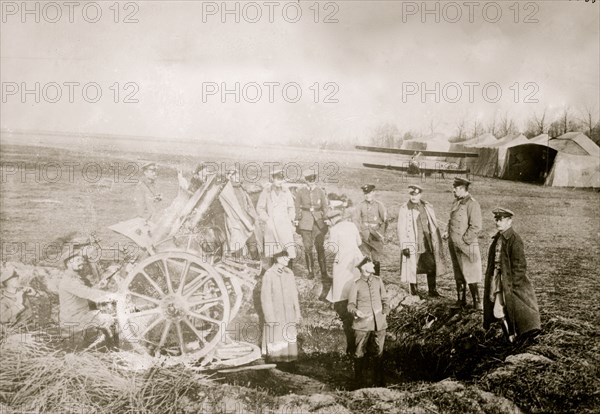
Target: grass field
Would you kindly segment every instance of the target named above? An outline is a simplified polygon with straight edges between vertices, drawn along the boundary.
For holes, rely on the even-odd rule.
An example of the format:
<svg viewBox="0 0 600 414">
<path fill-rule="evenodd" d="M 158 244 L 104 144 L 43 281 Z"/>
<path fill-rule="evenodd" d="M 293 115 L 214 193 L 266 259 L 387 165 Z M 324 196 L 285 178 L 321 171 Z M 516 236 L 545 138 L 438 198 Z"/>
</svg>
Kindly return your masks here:
<svg viewBox="0 0 600 414">
<path fill-rule="evenodd" d="M 600 386 L 597 366 L 599 362 L 600 287 L 600 194 L 596 191 L 545 187 L 502 180 L 473 177 L 472 195 L 480 202 L 484 220 L 480 240 L 484 269 L 491 238 L 495 232 L 491 211 L 495 206 L 503 206 L 515 212 L 514 228 L 524 240 L 529 275 L 534 285 L 542 315 L 542 323 L 548 342 L 554 337 L 561 346 L 552 352 L 542 347 L 551 345 L 542 341 L 540 354 L 562 353 L 554 357 L 567 367 L 568 363 L 596 365 L 582 375 L 589 380 L 581 388 L 585 398 L 599 398 L 587 388 Z M 128 180 L 130 162 L 135 162 L 142 158 L 160 160 L 161 167 L 158 184 L 167 200 L 176 193 L 176 167 L 183 167 L 186 172 L 199 160 L 195 154 L 181 155 L 140 154 L 132 150 L 92 152 L 82 148 L 64 149 L 3 145 L 0 160 L 3 164 L 0 210 L 2 260 L 35 262 L 42 258 L 43 248 L 54 240 L 71 232 L 86 233 L 95 231 L 106 245 L 125 241 L 106 227 L 134 216 L 131 192 L 136 180 Z M 440 223 L 446 223 L 453 197 L 451 191 L 452 176 L 419 178 L 403 176 L 399 173 L 361 168 L 361 153 L 338 152 L 330 159 L 324 152 L 303 150 L 296 153 L 279 149 L 275 152 L 266 151 L 254 160 L 247 153 L 242 162 L 296 162 L 305 170 L 317 165 L 334 165 L 328 176 L 327 191 L 348 194 L 355 203 L 362 199 L 361 184 L 370 183 L 377 185 L 377 198 L 385 204 L 392 220 L 387 234 L 393 239 L 387 246 L 386 256 L 382 263 L 382 275 L 388 284 L 399 284 L 399 250 L 396 244 L 395 219 L 399 205 L 407 200 L 407 184 L 417 183 L 426 189 L 422 198 L 434 204 Z M 309 312 L 307 333 L 301 339 L 304 350 L 300 373 L 318 380 L 334 388 L 344 388 L 344 381 L 350 377 L 351 365 L 341 355 L 343 338 L 333 312 L 328 306 L 315 300 L 311 283 L 300 284 L 303 307 Z M 479 375 L 468 380 L 487 386 L 492 392 L 504 395 L 533 412 L 560 412 L 560 393 L 553 396 L 547 389 L 524 390 L 521 395 L 506 384 L 490 381 Z M 573 372 L 538 371 L 544 375 L 555 375 L 557 384 L 551 385 L 568 394 L 569 381 L 577 387 Z M 91 170 L 86 175 L 76 166 L 71 180 L 65 166 L 74 161 L 86 165 L 104 164 L 100 181 Z M 256 387 L 266 389 L 271 385 L 275 394 L 297 391 L 293 386 L 253 377 Z M 450 273 L 438 280 L 440 293 L 450 299 L 454 298 L 454 280 Z M 201 159 L 231 163 L 240 160 L 224 148 L 221 154 L 215 152 Z M 63 169 L 62 179 L 53 180 L 44 179 L 44 170 L 51 163 L 58 163 Z M 565 320 L 582 327 L 569 342 L 556 333 L 567 328 Z M 439 396 L 434 398 L 442 412 L 451 412 L 458 406 L 439 401 Z M 479 326 L 477 315 L 465 315 L 465 323 Z M 112 169 L 117 161 L 124 172 L 116 180 Z M 577 412 L 578 400 L 572 400 L 564 411 Z M 594 401 L 582 405 L 587 412 L 594 411 Z M 6 165 L 17 165 L 29 172 L 9 170 Z M 304 267 L 299 263 L 296 273 L 299 278 L 304 277 Z M 444 306 L 437 305 L 429 310 L 444 314 Z M 239 384 L 248 378 L 241 376 L 231 382 Z M 541 381 L 535 387 L 550 387 L 549 383 Z M 361 407 L 349 404 L 352 411 Z M 404 382 L 401 377 L 396 378 L 399 384 Z M 247 318 L 254 318 L 250 309 Z M 419 288 L 424 290 L 424 279 Z"/>
</svg>

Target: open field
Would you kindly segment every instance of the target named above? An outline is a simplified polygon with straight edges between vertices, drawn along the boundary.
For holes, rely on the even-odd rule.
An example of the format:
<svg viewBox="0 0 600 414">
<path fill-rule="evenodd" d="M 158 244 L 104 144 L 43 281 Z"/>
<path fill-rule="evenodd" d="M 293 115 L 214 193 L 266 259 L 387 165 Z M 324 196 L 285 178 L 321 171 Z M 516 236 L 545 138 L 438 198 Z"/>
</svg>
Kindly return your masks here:
<svg viewBox="0 0 600 414">
<path fill-rule="evenodd" d="M 403 176 L 398 173 L 361 168 L 364 153 L 342 151 L 330 152 L 276 148 L 231 151 L 227 148 L 174 148 L 164 155 L 157 151 L 144 154 L 137 151 L 140 143 L 119 147 L 81 142 L 71 145 L 66 142 L 55 148 L 3 144 L 0 159 L 3 166 L 16 164 L 24 167 L 28 174 L 3 168 L 0 209 L 2 260 L 32 263 L 42 259 L 43 248 L 57 238 L 73 232 L 86 234 L 94 230 L 106 245 L 125 241 L 106 227 L 134 216 L 131 194 L 136 178 L 127 167 L 141 158 L 156 160 L 161 164 L 158 185 L 168 200 L 176 193 L 176 168 L 181 167 L 187 173 L 198 160 L 234 163 L 296 162 L 305 170 L 316 164 L 333 166 L 325 186 L 328 191 L 348 194 L 356 204 L 362 197 L 361 184 L 374 183 L 378 190 L 377 198 L 386 205 L 392 220 L 388 233 L 392 240 L 387 247 L 387 256 L 382 263 L 382 275 L 388 284 L 399 284 L 395 221 L 399 205 L 407 199 L 406 188 L 409 183 L 418 183 L 425 188 L 424 199 L 433 203 L 440 222 L 445 224 L 453 197 L 451 191 L 452 176 L 420 178 Z M 522 183 L 475 177 L 471 193 L 481 204 L 485 225 L 480 237 L 484 269 L 487 259 L 487 250 L 495 230 L 491 210 L 500 205 L 516 212 L 514 227 L 524 240 L 528 265 L 528 274 L 533 281 L 541 310 L 544 333 L 549 339 L 566 326 L 565 319 L 584 327 L 577 331 L 571 342 L 567 341 L 554 358 L 564 364 L 580 355 L 576 363 L 593 366 L 599 362 L 600 286 L 600 194 L 593 191 L 543 187 Z M 300 263 L 296 269 L 307 325 L 300 339 L 303 351 L 298 373 L 315 380 L 327 390 L 344 389 L 351 374 L 351 362 L 343 357 L 343 335 L 330 307 L 316 300 L 312 292 L 314 286 L 305 280 L 304 266 Z M 226 380 L 238 386 L 250 384 L 273 395 L 296 394 L 323 392 L 314 382 L 299 386 L 297 380 L 281 374 L 262 373 L 261 376 L 240 376 Z M 560 412 L 560 401 L 545 402 L 544 390 L 539 389 L 540 403 L 535 401 L 538 390 L 524 390 L 522 395 L 492 381 L 485 382 L 481 372 L 470 376 L 464 373 L 462 380 L 488 387 L 493 393 L 505 395 L 531 412 Z M 100 180 L 90 179 L 94 173 L 85 174 L 76 166 L 71 180 L 64 165 L 75 162 L 88 166 L 93 163 L 122 166 L 118 179 L 105 167 Z M 399 371 L 389 376 L 400 390 L 413 392 L 423 385 L 407 381 L 411 374 Z M 438 281 L 440 293 L 449 299 L 454 299 L 454 281 L 450 273 Z M 63 165 L 62 179 L 46 180 L 39 167 L 51 164 Z M 428 389 L 440 412 L 456 412 L 455 402 L 441 401 L 439 392 Z M 343 406 L 352 411 L 387 412 L 367 409 L 349 397 L 344 397 Z M 589 386 L 600 385 L 597 366 L 585 372 L 593 381 L 585 386 L 585 396 L 590 397 Z M 556 375 L 558 386 L 568 393 L 567 374 L 547 370 L 546 375 Z M 451 300 L 442 300 L 427 308 L 442 317 Z M 467 314 L 460 321 L 477 327 L 479 315 Z M 406 334 L 418 339 L 418 331 L 407 318 Z M 420 314 L 424 309 L 411 313 L 398 312 L 398 319 Z M 253 311 L 249 305 L 243 318 L 256 320 Z M 581 406 L 588 412 L 594 412 L 593 400 Z M 494 367 L 489 355 L 482 351 L 488 367 Z M 574 401 L 563 412 L 577 412 Z M 542 341 L 541 354 L 552 353 L 542 347 L 551 345 Z M 419 400 L 405 395 L 407 404 Z M 503 357 L 513 352 L 502 347 Z M 524 398 L 534 401 L 526 405 Z M 341 394 L 335 394 L 339 404 Z"/>
</svg>

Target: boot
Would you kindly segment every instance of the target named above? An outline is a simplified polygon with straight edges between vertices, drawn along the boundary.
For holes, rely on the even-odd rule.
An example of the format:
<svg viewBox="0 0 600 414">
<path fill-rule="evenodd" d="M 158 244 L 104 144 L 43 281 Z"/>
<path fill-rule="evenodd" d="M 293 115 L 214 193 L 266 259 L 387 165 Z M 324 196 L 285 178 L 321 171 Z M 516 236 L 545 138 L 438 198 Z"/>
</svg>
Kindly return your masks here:
<svg viewBox="0 0 600 414">
<path fill-rule="evenodd" d="M 466 306 L 466 288 L 464 283 L 459 281 L 456 282 L 457 296 L 457 306 L 462 308 Z"/>
<path fill-rule="evenodd" d="M 375 369 L 374 378 L 375 386 L 380 387 L 385 387 L 386 385 L 384 366 L 383 361 L 383 357 L 381 356 L 376 358 L 375 363 Z"/>
<path fill-rule="evenodd" d="M 373 261 L 374 269 L 374 275 L 376 276 L 380 276 L 380 262 L 378 261 Z"/>
<path fill-rule="evenodd" d="M 327 273 L 327 269 L 326 262 L 324 254 L 318 254 L 318 262 L 321 274 L 321 278 L 324 284 L 325 283 L 329 281 L 329 277 Z"/>
<path fill-rule="evenodd" d="M 312 252 L 306 252 L 305 255 L 305 260 L 306 266 L 308 273 L 308 278 L 313 280 L 314 276 L 314 261 Z"/>
<path fill-rule="evenodd" d="M 501 320 L 500 318 L 500 324 L 503 332 L 506 339 L 509 343 L 514 343 L 516 336 L 516 335 L 510 333 L 510 330 L 506 318 L 502 318 Z"/>
<path fill-rule="evenodd" d="M 437 274 L 433 273 L 431 274 L 427 274 L 428 293 L 429 297 L 440 297 L 441 295 L 437 292 L 436 287 L 436 275 Z"/>
<path fill-rule="evenodd" d="M 417 285 L 416 283 L 410 283 L 410 294 L 416 296 L 418 296 L 418 292 Z"/>
<path fill-rule="evenodd" d="M 472 283 L 470 284 L 469 285 L 469 290 L 470 290 L 473 302 L 473 309 L 478 310 L 482 310 L 482 306 L 479 295 L 478 288 L 478 284 L 476 283 Z"/>
<path fill-rule="evenodd" d="M 365 364 L 364 357 L 360 358 L 355 358 L 354 361 L 354 370 L 355 376 L 354 376 L 356 388 L 359 389 L 360 387 L 361 389 L 364 384 L 364 366 Z"/>
</svg>

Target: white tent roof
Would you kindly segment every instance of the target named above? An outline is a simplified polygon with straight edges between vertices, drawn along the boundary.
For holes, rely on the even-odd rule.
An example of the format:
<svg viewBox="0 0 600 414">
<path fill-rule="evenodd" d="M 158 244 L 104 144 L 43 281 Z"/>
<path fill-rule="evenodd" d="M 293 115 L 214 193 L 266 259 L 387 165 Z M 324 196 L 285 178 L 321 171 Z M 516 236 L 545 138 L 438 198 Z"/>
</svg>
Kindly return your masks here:
<svg viewBox="0 0 600 414">
<path fill-rule="evenodd" d="M 495 143 L 488 145 L 488 147 L 502 147 L 515 143 L 514 145 L 518 145 L 522 143 L 527 143 L 530 141 L 522 134 L 517 134 L 513 135 L 508 135 L 496 141 Z"/>
<path fill-rule="evenodd" d="M 547 145 L 549 138 L 548 134 L 541 134 L 531 139 L 529 139 L 528 143 L 537 144 Z"/>
<path fill-rule="evenodd" d="M 490 133 L 487 133 L 480 135 L 470 140 L 460 143 L 461 144 L 467 147 L 474 147 L 487 146 L 491 144 L 493 144 L 498 141 L 497 140 L 495 136 Z"/>
<path fill-rule="evenodd" d="M 596 157 L 600 157 L 600 147 L 584 134 L 579 132 L 571 132 L 561 135 L 561 136 L 550 140 L 550 146 L 560 152 L 563 152 L 574 155 L 588 155 Z"/>
</svg>

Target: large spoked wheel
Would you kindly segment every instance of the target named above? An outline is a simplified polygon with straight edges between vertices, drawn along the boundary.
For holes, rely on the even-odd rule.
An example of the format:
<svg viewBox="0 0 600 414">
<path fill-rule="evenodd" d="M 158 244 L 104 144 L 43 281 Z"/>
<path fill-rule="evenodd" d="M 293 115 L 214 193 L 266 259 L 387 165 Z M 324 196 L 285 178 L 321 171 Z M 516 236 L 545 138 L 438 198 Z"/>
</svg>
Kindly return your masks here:
<svg viewBox="0 0 600 414">
<path fill-rule="evenodd" d="M 139 352 L 147 353 L 153 356 L 175 356 L 199 359 L 208 354 L 222 338 L 230 316 L 230 305 L 227 288 L 219 274 L 199 257 L 183 252 L 165 252 L 148 257 L 138 264 L 129 272 L 120 289 L 125 296 L 117 305 L 117 314 L 123 339 Z"/>
</svg>

